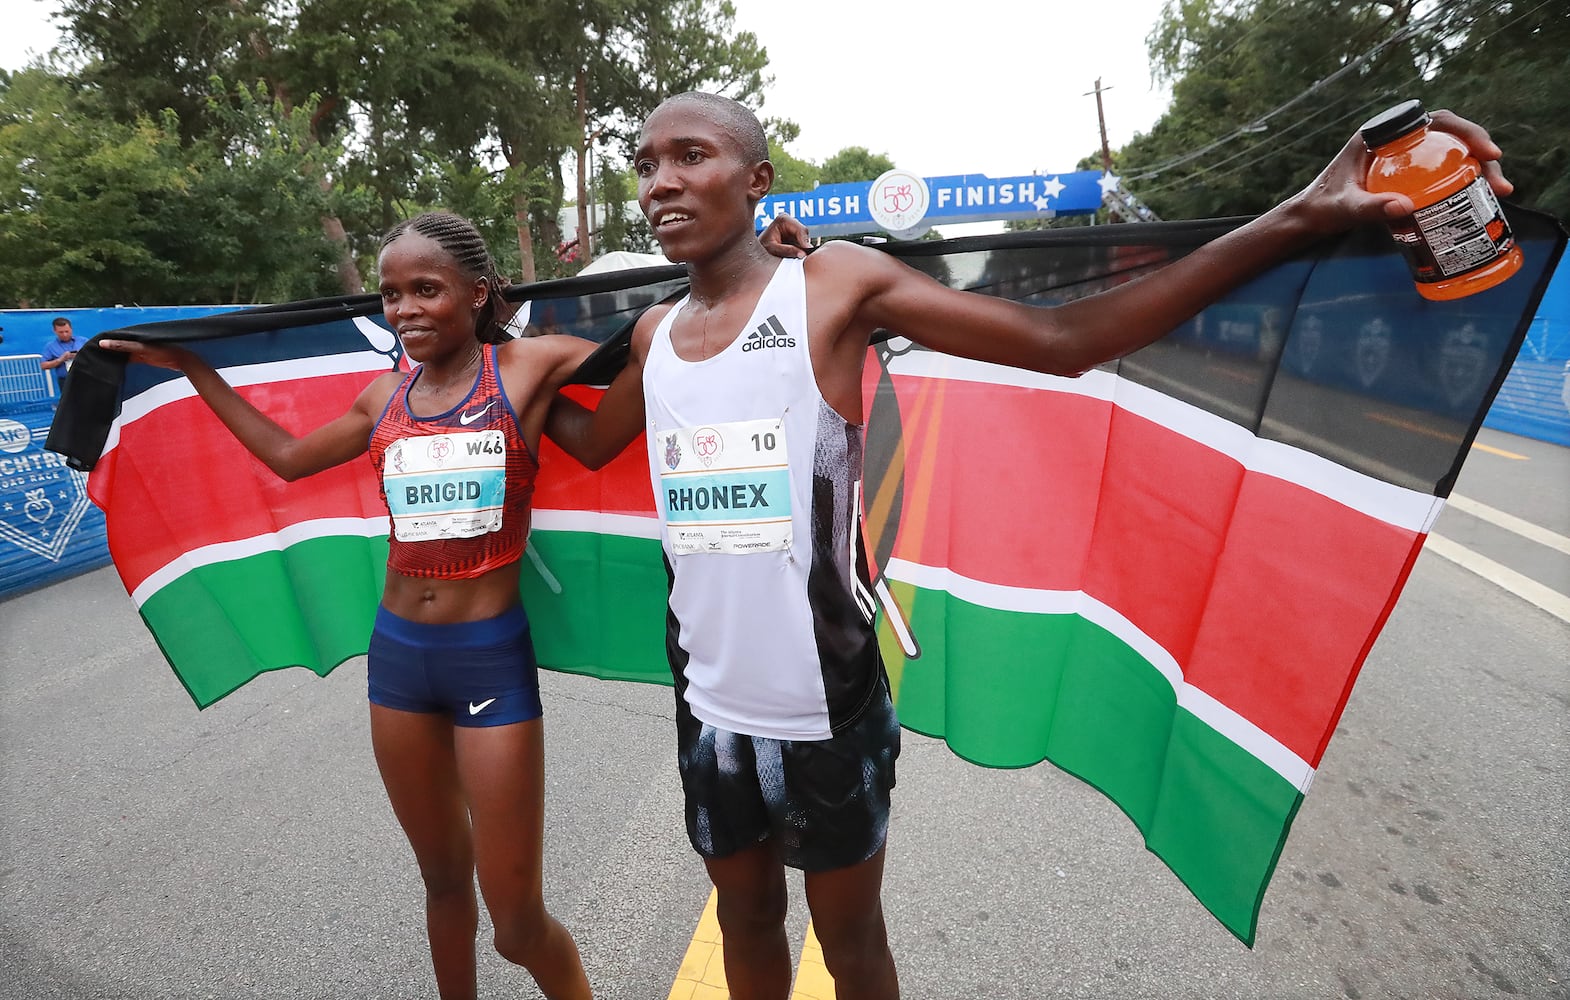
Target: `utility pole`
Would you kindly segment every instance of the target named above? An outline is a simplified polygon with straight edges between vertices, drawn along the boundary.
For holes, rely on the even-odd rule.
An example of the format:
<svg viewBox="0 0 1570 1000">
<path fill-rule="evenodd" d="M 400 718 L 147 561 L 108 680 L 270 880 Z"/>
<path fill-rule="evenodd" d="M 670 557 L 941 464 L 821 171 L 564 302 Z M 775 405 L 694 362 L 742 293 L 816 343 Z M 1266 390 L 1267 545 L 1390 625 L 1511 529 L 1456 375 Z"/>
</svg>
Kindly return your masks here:
<svg viewBox="0 0 1570 1000">
<path fill-rule="evenodd" d="M 1094 90 L 1083 95 L 1088 96 L 1093 93 L 1096 98 L 1097 110 L 1102 152 L 1102 163 L 1104 171 L 1109 174 L 1112 172 L 1112 161 L 1105 121 L 1102 97 L 1104 90 L 1111 90 L 1110 86 L 1106 88 L 1102 87 L 1101 78 L 1097 77 Z"/>
<path fill-rule="evenodd" d="M 1110 222 L 1159 221 L 1159 216 L 1130 192 L 1123 190 L 1113 174 L 1112 160 L 1105 122 L 1102 93 L 1113 88 L 1102 86 L 1101 78 L 1097 78 L 1094 89 L 1083 96 L 1094 94 L 1096 98 L 1099 130 L 1100 128 L 1102 166 L 1104 171 L 1102 201 Z"/>
</svg>

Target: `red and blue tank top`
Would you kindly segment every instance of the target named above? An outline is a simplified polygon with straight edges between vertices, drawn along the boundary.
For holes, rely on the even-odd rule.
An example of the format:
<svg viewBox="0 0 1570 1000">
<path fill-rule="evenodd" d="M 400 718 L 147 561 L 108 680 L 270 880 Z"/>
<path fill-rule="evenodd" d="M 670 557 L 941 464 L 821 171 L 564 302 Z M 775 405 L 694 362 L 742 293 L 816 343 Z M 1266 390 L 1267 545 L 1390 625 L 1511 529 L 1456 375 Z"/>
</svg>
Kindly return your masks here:
<svg viewBox="0 0 1570 1000">
<path fill-rule="evenodd" d="M 411 413 L 407 396 L 420 371 L 410 373 L 396 389 L 373 430 L 368 448 L 391 519 L 389 569 L 408 577 L 469 580 L 521 558 L 528 531 L 530 509 L 538 462 L 524 441 L 516 414 L 501 387 L 494 344 L 482 347 L 482 363 L 471 391 L 460 404 L 441 414 L 422 418 Z"/>
</svg>

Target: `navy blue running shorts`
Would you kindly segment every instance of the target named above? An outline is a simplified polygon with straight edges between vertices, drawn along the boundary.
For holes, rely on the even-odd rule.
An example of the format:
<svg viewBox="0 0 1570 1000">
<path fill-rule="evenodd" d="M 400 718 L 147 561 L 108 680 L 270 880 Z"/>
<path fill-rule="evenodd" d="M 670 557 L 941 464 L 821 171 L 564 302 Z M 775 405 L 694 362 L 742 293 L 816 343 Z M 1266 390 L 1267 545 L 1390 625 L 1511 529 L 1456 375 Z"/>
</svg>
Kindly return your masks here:
<svg viewBox="0 0 1570 1000">
<path fill-rule="evenodd" d="M 806 871 L 829 871 L 863 862 L 878 852 L 886 842 L 891 791 L 895 784 L 895 764 L 900 748 L 900 728 L 885 683 L 881 684 L 861 719 L 827 740 L 787 741 L 736 734 L 697 720 L 677 693 L 678 761 L 685 797 L 688 835 L 694 849 L 705 858 L 720 859 L 773 837 L 779 845 L 785 865 Z"/>
<path fill-rule="evenodd" d="M 527 614 L 520 605 L 496 617 L 480 621 L 445 624 L 428 624 L 409 621 L 379 606 L 370 642 L 368 657 L 368 692 L 371 703 L 406 712 L 449 714 L 457 726 L 489 727 L 531 720 L 542 716 L 537 667 Z"/>
</svg>

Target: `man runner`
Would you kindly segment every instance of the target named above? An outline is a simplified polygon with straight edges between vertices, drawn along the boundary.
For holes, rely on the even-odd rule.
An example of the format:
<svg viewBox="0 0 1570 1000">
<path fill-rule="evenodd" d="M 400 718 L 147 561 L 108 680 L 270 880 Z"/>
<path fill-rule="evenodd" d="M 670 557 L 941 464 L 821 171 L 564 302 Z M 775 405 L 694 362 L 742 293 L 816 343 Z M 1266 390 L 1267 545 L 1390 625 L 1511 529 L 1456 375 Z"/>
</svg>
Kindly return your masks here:
<svg viewBox="0 0 1570 1000">
<path fill-rule="evenodd" d="M 754 209 L 774 181 L 763 130 L 751 111 L 723 97 L 689 92 L 664 101 L 645 122 L 635 157 L 639 201 L 666 256 L 687 265 L 691 291 L 680 303 L 648 309 L 634 327 L 629 360 L 594 412 L 558 399 L 547 432 L 583 463 L 597 469 L 645 432 L 670 584 L 667 649 L 676 685 L 678 755 L 690 838 L 716 887 L 728 985 L 736 1000 L 784 1000 L 791 980 L 784 866 L 803 869 L 808 907 L 839 997 L 877 1000 L 899 996 L 879 895 L 899 733 L 877 644 L 860 530 L 862 370 L 872 332 L 884 327 L 940 352 L 1070 377 L 1155 341 L 1232 288 L 1296 249 L 1358 224 L 1411 214 L 1404 195 L 1372 195 L 1363 188 L 1368 153 L 1356 136 L 1308 187 L 1264 216 L 1135 282 L 1061 306 L 1042 308 L 950 289 L 878 251 L 847 242 L 831 242 L 803 259 L 776 259 L 754 236 Z M 1510 192 L 1484 129 L 1440 111 L 1433 125 L 1466 139 L 1498 193 Z"/>
</svg>

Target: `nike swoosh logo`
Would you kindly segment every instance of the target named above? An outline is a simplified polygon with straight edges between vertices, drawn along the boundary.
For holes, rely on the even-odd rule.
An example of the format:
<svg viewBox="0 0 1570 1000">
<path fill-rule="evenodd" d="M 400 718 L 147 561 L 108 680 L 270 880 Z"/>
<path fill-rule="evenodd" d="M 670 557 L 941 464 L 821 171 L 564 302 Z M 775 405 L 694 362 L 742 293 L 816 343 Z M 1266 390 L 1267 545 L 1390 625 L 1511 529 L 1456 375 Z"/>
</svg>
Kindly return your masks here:
<svg viewBox="0 0 1570 1000">
<path fill-rule="evenodd" d="M 495 701 L 495 698 L 491 698 L 477 705 L 471 701 L 468 707 L 470 715 L 472 716 L 477 714 Z"/>
<path fill-rule="evenodd" d="M 460 414 L 459 418 L 460 424 L 466 426 L 483 416 L 494 404 L 494 400 L 479 411 L 472 413 L 466 413 Z"/>
</svg>

